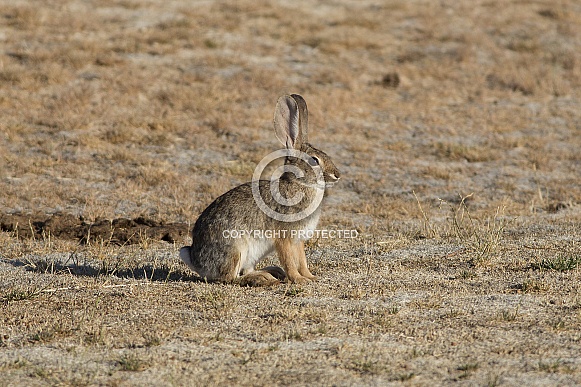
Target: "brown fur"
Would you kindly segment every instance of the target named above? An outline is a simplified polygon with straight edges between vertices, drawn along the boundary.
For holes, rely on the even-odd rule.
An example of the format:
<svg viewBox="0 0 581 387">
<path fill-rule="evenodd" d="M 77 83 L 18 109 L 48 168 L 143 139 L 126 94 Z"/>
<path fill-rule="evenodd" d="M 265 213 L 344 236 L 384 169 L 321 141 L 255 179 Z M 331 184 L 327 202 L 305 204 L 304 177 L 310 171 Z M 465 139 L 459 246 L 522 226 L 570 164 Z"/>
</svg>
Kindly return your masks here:
<svg viewBox="0 0 581 387">
<path fill-rule="evenodd" d="M 298 270 L 300 274 L 304 277 L 309 279 L 310 280 L 314 280 L 317 278 L 309 271 L 304 247 L 304 242 L 300 239 L 299 242 L 300 247 L 298 250 L 299 255 L 298 258 Z"/>
<path fill-rule="evenodd" d="M 253 287 L 260 286 L 271 286 L 280 284 L 280 281 L 268 272 L 263 270 L 259 270 L 257 271 L 251 272 L 243 276 L 238 278 L 235 282 L 241 286 L 249 286 Z"/>
<path fill-rule="evenodd" d="M 307 267 L 306 259 L 303 242 L 299 240 L 295 240 L 288 238 L 275 240 L 275 248 L 282 266 L 286 273 L 289 280 L 294 283 L 304 283 L 312 281 L 310 277 L 314 277 L 309 271 Z"/>
<path fill-rule="evenodd" d="M 232 255 L 232 259 L 225 260 L 221 268 L 221 277 L 224 282 L 232 282 L 237 278 L 239 274 L 240 257 L 240 253 L 237 249 Z"/>
</svg>

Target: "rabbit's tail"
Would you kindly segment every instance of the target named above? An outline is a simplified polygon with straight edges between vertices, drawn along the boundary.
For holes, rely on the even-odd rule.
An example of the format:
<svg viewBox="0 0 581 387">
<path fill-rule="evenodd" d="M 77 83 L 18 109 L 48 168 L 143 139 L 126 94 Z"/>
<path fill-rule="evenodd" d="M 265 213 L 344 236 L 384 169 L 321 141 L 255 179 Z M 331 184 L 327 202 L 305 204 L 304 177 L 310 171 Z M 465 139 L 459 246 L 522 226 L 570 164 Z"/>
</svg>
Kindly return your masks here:
<svg viewBox="0 0 581 387">
<path fill-rule="evenodd" d="M 179 254 L 179 255 L 182 260 L 188 267 L 194 271 L 196 271 L 196 270 L 191 260 L 191 247 L 189 246 L 185 246 L 180 249 Z"/>
</svg>

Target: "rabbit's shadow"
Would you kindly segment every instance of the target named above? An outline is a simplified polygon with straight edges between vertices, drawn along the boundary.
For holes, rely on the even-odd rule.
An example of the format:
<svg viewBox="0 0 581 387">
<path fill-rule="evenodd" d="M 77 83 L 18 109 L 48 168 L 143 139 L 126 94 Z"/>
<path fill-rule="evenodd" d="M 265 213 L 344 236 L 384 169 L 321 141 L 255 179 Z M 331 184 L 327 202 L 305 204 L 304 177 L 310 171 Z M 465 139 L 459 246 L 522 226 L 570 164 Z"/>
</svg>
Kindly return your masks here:
<svg viewBox="0 0 581 387">
<path fill-rule="evenodd" d="M 87 263 L 50 261 L 45 259 L 28 260 L 18 259 L 8 259 L 0 258 L 0 263 L 7 264 L 14 267 L 23 268 L 27 271 L 44 274 L 68 274 L 80 277 L 102 277 L 111 276 L 124 279 L 146 280 L 156 282 L 206 282 L 206 280 L 194 274 L 187 274 L 178 268 L 171 268 L 164 266 L 160 267 L 156 267 L 150 264 L 138 265 L 136 267 L 119 269 L 98 267 Z"/>
</svg>

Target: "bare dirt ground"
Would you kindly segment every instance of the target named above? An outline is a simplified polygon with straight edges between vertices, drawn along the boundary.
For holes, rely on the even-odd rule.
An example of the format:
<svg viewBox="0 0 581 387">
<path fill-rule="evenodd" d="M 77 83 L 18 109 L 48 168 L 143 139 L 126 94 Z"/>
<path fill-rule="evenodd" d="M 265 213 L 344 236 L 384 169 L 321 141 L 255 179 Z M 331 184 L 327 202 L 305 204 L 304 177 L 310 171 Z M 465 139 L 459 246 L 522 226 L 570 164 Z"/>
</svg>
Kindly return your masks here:
<svg viewBox="0 0 581 387">
<path fill-rule="evenodd" d="M 581 5 L 574 1 L 264 1 L 53 0 L 42 2 L 0 0 L 0 385 L 451 385 L 581 385 Z M 343 177 L 326 202 L 320 229 L 358 231 L 354 239 L 317 239 L 309 242 L 307 256 L 318 281 L 304 286 L 285 284 L 270 288 L 250 288 L 203 282 L 178 259 L 178 248 L 189 242 L 187 234 L 199 213 L 219 194 L 250 179 L 256 163 L 279 146 L 273 132 L 271 118 L 279 94 L 302 93 L 310 107 L 311 142 L 332 156 Z"/>
</svg>

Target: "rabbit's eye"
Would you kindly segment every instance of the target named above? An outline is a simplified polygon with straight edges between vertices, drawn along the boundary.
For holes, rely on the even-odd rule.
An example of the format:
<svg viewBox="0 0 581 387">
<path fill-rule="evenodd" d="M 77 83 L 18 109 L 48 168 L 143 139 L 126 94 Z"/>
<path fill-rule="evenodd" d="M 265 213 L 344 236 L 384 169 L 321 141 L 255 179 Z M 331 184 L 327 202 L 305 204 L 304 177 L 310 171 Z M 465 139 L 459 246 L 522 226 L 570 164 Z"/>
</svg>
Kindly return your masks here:
<svg viewBox="0 0 581 387">
<path fill-rule="evenodd" d="M 311 164 L 311 166 L 316 166 L 320 164 L 320 162 L 318 158 L 316 156 L 312 156 L 310 160 L 309 159 L 309 164 Z"/>
</svg>

